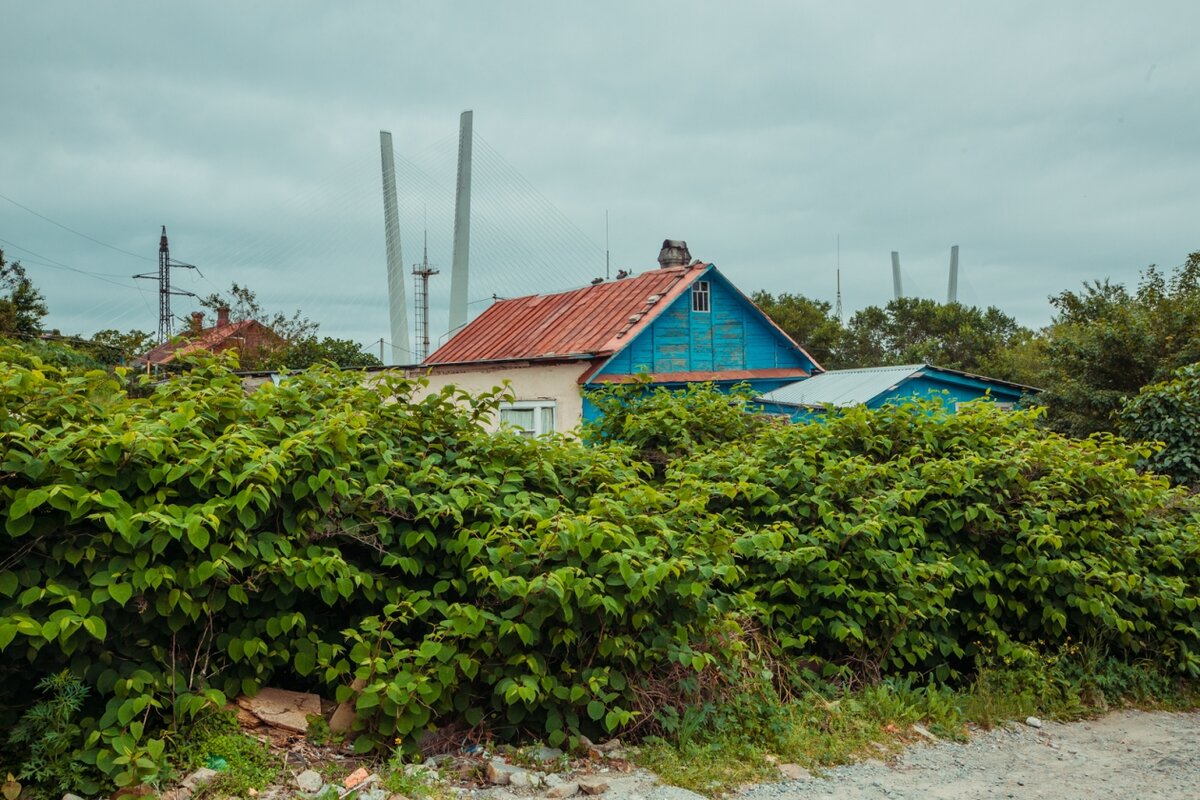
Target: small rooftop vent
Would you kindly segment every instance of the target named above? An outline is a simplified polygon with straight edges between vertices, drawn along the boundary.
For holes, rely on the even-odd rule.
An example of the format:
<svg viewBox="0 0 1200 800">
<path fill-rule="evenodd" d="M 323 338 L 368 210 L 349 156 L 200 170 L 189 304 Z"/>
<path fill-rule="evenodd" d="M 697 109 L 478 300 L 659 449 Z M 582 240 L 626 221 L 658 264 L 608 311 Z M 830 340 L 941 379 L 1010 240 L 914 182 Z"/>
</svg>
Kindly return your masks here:
<svg viewBox="0 0 1200 800">
<path fill-rule="evenodd" d="M 668 239 L 663 241 L 658 260 L 661 268 L 665 268 L 688 265 L 692 258 L 685 241 Z"/>
</svg>

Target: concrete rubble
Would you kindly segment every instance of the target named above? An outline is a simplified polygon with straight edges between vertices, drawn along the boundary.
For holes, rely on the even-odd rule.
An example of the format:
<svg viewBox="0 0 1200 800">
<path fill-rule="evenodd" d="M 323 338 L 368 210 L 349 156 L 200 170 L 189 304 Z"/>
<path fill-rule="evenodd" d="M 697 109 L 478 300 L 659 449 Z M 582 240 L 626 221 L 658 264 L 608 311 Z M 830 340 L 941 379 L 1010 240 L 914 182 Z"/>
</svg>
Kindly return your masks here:
<svg viewBox="0 0 1200 800">
<path fill-rule="evenodd" d="M 318 695 L 264 687 L 253 697 L 242 695 L 237 698 L 236 703 L 239 708 L 248 713 L 250 717 L 239 714 L 239 721 L 248 721 L 253 718 L 268 726 L 302 734 L 307 733 L 309 717 L 321 715 L 321 701 Z"/>
</svg>

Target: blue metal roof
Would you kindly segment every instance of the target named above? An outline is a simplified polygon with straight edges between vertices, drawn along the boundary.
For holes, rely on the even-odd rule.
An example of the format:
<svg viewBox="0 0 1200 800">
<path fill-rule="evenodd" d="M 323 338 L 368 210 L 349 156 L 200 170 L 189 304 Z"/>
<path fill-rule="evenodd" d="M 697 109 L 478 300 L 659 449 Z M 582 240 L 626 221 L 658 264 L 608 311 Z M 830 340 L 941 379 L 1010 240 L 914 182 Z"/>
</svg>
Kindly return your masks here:
<svg viewBox="0 0 1200 800">
<path fill-rule="evenodd" d="M 1035 394 L 1041 392 L 1037 388 L 948 368 L 925 364 L 906 365 L 826 371 L 810 378 L 783 386 L 759 397 L 759 402 L 801 407 L 819 407 L 829 404 L 839 407 L 867 404 L 900 388 L 901 384 L 913 379 L 928 379 L 921 382 L 936 385 L 966 387 L 978 393 L 996 392 L 1000 397 L 1007 396 L 1014 400 L 1025 394 Z"/>
<path fill-rule="evenodd" d="M 922 364 L 828 371 L 772 391 L 760 397 L 760 401 L 799 406 L 821 406 L 828 403 L 841 407 L 863 404 L 884 393 L 895 388 L 904 380 L 920 373 L 928 365 Z"/>
</svg>

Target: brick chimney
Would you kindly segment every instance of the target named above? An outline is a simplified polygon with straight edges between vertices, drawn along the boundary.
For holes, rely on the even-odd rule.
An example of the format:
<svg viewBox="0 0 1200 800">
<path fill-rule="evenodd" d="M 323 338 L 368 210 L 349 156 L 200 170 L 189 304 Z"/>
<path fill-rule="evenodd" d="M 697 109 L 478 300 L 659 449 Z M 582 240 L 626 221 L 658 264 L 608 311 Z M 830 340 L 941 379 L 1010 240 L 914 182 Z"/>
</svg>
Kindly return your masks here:
<svg viewBox="0 0 1200 800">
<path fill-rule="evenodd" d="M 200 311 L 195 311 L 191 313 L 190 332 L 194 334 L 198 334 L 203 330 L 204 324 L 204 312 Z"/>
<path fill-rule="evenodd" d="M 226 306 L 222 306 L 217 309 L 217 319 L 216 324 L 218 328 L 229 324 L 229 317 L 230 309 Z"/>
</svg>

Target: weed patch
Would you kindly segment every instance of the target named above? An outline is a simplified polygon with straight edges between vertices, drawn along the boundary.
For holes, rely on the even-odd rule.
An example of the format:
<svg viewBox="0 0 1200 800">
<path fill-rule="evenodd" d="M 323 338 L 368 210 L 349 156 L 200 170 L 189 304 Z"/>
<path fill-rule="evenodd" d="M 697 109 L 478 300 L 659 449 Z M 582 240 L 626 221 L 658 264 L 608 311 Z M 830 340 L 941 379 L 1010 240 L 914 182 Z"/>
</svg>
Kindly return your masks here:
<svg viewBox="0 0 1200 800">
<path fill-rule="evenodd" d="M 763 726 L 746 725 L 746 710 L 726 708 L 687 730 L 650 738 L 635 751 L 634 760 L 670 783 L 712 796 L 730 793 L 746 783 L 779 780 L 778 764 L 794 763 L 815 771 L 868 758 L 889 758 L 908 744 L 925 740 L 912 726 L 918 725 L 941 739 L 964 741 L 973 729 L 988 729 L 1032 716 L 1065 721 L 1094 715 L 1116 707 L 1182 710 L 1200 707 L 1200 689 L 1195 681 L 1168 674 L 1148 662 L 1130 662 L 1071 646 L 1046 657 L 1029 653 L 1025 664 L 983 668 L 972 683 L 960 690 L 899 679 L 846 690 L 828 684 L 780 703 L 769 712 L 771 736 L 762 736 Z M 1102 697 L 1096 693 L 1099 686 L 1109 686 L 1109 693 Z"/>
</svg>

